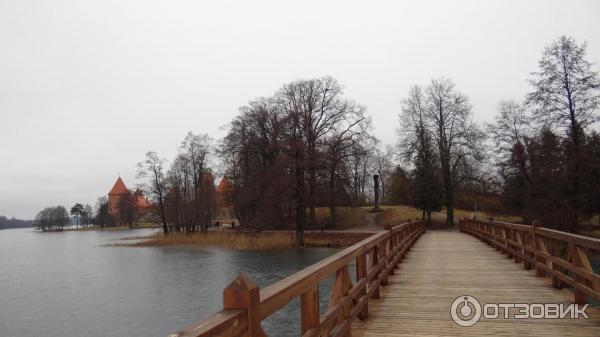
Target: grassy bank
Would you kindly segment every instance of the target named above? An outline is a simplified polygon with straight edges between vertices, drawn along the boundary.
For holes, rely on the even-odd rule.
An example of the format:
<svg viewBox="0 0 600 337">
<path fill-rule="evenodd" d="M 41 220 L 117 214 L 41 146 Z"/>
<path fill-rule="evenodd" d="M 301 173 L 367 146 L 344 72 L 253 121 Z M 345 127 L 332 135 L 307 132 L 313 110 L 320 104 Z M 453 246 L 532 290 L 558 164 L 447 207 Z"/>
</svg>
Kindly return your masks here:
<svg viewBox="0 0 600 337">
<path fill-rule="evenodd" d="M 386 225 L 397 225 L 405 222 L 410 219 L 420 219 L 422 215 L 421 211 L 415 208 L 404 205 L 382 205 L 383 212 L 379 213 L 375 216 L 375 225 L 382 228 Z M 372 208 L 372 206 L 364 206 L 362 207 L 338 207 L 336 210 L 336 226 L 332 229 L 348 229 L 361 227 L 367 225 L 367 216 Z M 475 212 L 474 215 L 480 219 L 486 219 L 493 217 L 499 221 L 516 222 L 520 222 L 522 217 L 516 216 L 489 213 L 485 212 Z M 318 208 L 316 213 L 318 223 L 327 223 L 329 216 L 329 208 Z M 439 212 L 432 213 L 432 219 L 435 224 L 444 224 L 446 219 L 445 208 Z M 456 218 L 469 218 L 473 212 L 467 210 L 455 209 L 454 213 Z"/>
<path fill-rule="evenodd" d="M 234 231 L 210 231 L 206 233 L 196 233 L 188 234 L 178 233 L 165 236 L 161 234 L 145 237 L 125 238 L 131 240 L 140 240 L 132 243 L 118 243 L 110 246 L 149 247 L 183 246 L 194 247 L 214 247 L 243 250 L 265 250 L 289 248 L 295 247 L 295 233 L 288 231 L 272 231 L 256 232 Z M 370 234 L 355 233 L 305 232 L 305 245 L 311 247 L 345 247 L 353 244 L 369 236 Z"/>
</svg>

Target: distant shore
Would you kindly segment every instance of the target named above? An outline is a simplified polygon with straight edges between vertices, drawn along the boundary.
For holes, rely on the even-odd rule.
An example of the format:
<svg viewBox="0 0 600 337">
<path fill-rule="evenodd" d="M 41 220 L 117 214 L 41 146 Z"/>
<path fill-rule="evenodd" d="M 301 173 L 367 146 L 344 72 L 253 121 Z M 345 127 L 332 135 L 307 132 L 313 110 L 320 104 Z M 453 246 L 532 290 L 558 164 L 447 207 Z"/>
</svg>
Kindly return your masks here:
<svg viewBox="0 0 600 337">
<path fill-rule="evenodd" d="M 93 226 L 87 227 L 71 228 L 67 228 L 63 231 L 123 231 L 137 229 L 160 228 L 160 225 L 153 223 L 136 223 L 131 226 L 132 227 L 124 225 L 107 227 Z"/>
</svg>

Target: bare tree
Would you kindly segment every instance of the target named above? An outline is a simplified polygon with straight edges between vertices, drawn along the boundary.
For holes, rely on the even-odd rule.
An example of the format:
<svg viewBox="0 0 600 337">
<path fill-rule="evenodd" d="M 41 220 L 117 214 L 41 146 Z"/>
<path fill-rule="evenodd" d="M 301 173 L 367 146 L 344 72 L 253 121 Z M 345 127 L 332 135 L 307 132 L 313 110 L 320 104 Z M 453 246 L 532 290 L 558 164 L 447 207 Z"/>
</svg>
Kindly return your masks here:
<svg viewBox="0 0 600 337">
<path fill-rule="evenodd" d="M 36 226 L 45 231 L 62 231 L 65 225 L 68 225 L 70 222 L 69 215 L 65 207 L 60 205 L 55 207 L 47 207 L 38 213 L 35 220 Z"/>
<path fill-rule="evenodd" d="M 317 79 L 299 80 L 283 85 L 273 96 L 254 100 L 240 110 L 240 114 L 230 125 L 228 133 L 221 144 L 220 152 L 225 164 L 227 174 L 233 181 L 236 214 L 242 223 L 248 225 L 256 224 L 282 226 L 294 222 L 298 246 L 304 244 L 303 231 L 309 225 L 316 225 L 316 206 L 328 202 L 320 196 L 335 189 L 337 178 L 343 167 L 341 163 L 365 132 L 369 121 L 365 115 L 363 107 L 343 97 L 341 86 L 331 76 Z M 307 224 L 307 208 L 309 220 Z"/>
<path fill-rule="evenodd" d="M 194 232 L 199 227 L 202 231 L 206 231 L 211 223 L 214 215 L 212 204 L 214 201 L 214 180 L 209 169 L 209 160 L 213 150 L 212 141 L 211 137 L 206 134 L 198 135 L 189 132 L 183 141 L 180 148 L 180 156 L 185 158 L 185 163 L 189 166 L 186 170 L 190 179 L 189 187 L 191 190 L 191 203 L 193 214 L 193 227 L 188 229 Z"/>
<path fill-rule="evenodd" d="M 326 146 L 324 152 L 324 164 L 328 178 L 327 182 L 329 201 L 329 221 L 328 226 L 333 227 L 336 223 L 336 207 L 338 202 L 337 197 L 341 195 L 346 186 L 349 185 L 344 173 L 346 164 L 349 158 L 360 154 L 367 155 L 369 151 L 354 151 L 359 148 L 364 149 L 369 147 L 364 144 L 374 143 L 374 139 L 369 134 L 371 127 L 371 119 L 367 117 L 361 112 L 357 111 L 357 113 L 350 114 L 347 119 L 339 125 L 335 131 L 330 134 L 325 142 Z M 364 146 L 355 146 L 359 144 Z"/>
<path fill-rule="evenodd" d="M 82 217 L 82 221 L 81 223 L 83 227 L 91 226 L 92 223 L 93 213 L 92 207 L 88 204 L 86 203 L 83 209 Z"/>
<path fill-rule="evenodd" d="M 114 222 L 110 213 L 109 214 L 108 199 L 106 196 L 98 197 L 95 207 L 96 211 L 94 218 L 94 224 L 99 225 L 103 228 L 106 226 L 112 226 L 113 222 Z"/>
<path fill-rule="evenodd" d="M 531 117 L 523 106 L 514 100 L 503 100 L 498 103 L 497 114 L 494 123 L 487 125 L 487 131 L 490 135 L 497 153 L 501 153 L 504 157 L 511 152 L 513 145 L 517 143 L 524 144 L 527 138 L 531 137 L 531 130 L 530 121 Z"/>
<path fill-rule="evenodd" d="M 167 191 L 167 184 L 165 176 L 165 170 L 164 166 L 167 160 L 159 157 L 157 153 L 151 151 L 146 153 L 146 159 L 138 164 L 137 178 L 146 178 L 147 180 L 146 186 L 151 195 L 158 205 L 159 215 L 162 222 L 164 235 L 168 235 L 169 231 L 165 210 L 165 199 Z"/>
<path fill-rule="evenodd" d="M 416 85 L 410 88 L 408 97 L 402 101 L 402 111 L 400 115 L 401 128 L 399 130 L 400 140 L 399 145 L 402 154 L 410 163 L 413 168 L 411 176 L 412 193 L 410 198 L 412 205 L 423 211 L 424 217 L 430 225 L 432 212 L 440 210 L 441 192 L 439 174 L 439 157 L 434 145 L 434 131 L 427 108 L 427 102 L 423 89 Z"/>
<path fill-rule="evenodd" d="M 450 79 L 433 79 L 425 91 L 427 105 L 426 107 L 428 123 L 431 129 L 433 138 L 436 143 L 440 164 L 444 193 L 444 203 L 446 207 L 446 225 L 454 225 L 454 193 L 459 183 L 473 176 L 473 161 L 481 161 L 481 154 L 479 150 L 483 135 L 478 129 L 476 124 L 470 120 L 471 107 L 466 96 L 456 91 L 455 85 Z"/>
</svg>

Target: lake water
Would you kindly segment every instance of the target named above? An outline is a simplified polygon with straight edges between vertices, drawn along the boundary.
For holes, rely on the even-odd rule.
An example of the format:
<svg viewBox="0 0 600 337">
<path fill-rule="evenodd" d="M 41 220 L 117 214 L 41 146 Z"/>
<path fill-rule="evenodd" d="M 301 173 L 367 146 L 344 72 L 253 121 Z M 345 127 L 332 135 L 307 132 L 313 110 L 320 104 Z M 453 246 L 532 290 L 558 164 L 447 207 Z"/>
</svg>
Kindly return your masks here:
<svg viewBox="0 0 600 337">
<path fill-rule="evenodd" d="M 154 230 L 41 233 L 28 229 L 0 230 L 0 337 L 84 337 L 133 336 L 162 337 L 222 309 L 222 289 L 242 271 L 262 287 L 268 285 L 335 253 L 336 249 L 320 248 L 294 249 L 260 252 L 234 251 L 214 249 L 103 247 L 107 243 L 115 242 L 123 237 L 150 234 Z M 262 325 L 270 336 L 299 336 L 298 304 L 297 300 Z M 321 297 L 327 297 L 330 280 L 322 284 Z"/>
</svg>

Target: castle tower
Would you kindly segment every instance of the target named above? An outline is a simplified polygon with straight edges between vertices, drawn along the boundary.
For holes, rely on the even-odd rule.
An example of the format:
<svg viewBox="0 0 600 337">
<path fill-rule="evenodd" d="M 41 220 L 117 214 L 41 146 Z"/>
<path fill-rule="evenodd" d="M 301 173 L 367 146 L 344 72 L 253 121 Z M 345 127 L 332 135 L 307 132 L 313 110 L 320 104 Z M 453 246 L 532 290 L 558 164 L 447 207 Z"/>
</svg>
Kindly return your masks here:
<svg viewBox="0 0 600 337">
<path fill-rule="evenodd" d="M 130 193 L 120 176 L 111 190 L 108 194 L 108 208 L 109 214 L 116 215 L 119 211 L 118 207 L 119 201 L 121 197 Z"/>
<path fill-rule="evenodd" d="M 216 190 L 217 196 L 217 203 L 220 208 L 225 208 L 233 206 L 233 198 L 234 186 L 225 175 L 221 180 Z"/>
</svg>

